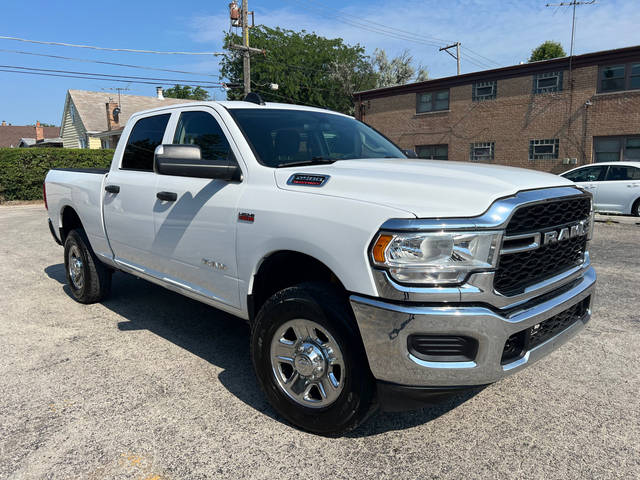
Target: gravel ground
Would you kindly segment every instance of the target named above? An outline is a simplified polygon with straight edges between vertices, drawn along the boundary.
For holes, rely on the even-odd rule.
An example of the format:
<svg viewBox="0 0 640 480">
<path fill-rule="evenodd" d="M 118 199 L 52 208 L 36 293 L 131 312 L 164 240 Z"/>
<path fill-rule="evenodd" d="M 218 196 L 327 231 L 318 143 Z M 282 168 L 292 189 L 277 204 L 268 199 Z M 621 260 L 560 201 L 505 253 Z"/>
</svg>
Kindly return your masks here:
<svg viewBox="0 0 640 480">
<path fill-rule="evenodd" d="M 444 405 L 408 413 L 380 414 L 346 438 L 328 439 L 301 432 L 284 423 L 267 404 L 256 384 L 249 360 L 247 327 L 230 316 L 130 276 L 116 273 L 112 296 L 102 304 L 84 306 L 72 301 L 64 284 L 62 250 L 50 238 L 42 205 L 0 207 L 0 352 L 0 478 L 173 479 L 227 478 L 540 478 L 640 478 L 640 362 L 637 349 L 640 344 L 640 227 L 632 223 L 597 223 L 591 256 L 600 276 L 593 320 L 577 338 L 537 364 L 476 394 L 459 397 Z"/>
</svg>

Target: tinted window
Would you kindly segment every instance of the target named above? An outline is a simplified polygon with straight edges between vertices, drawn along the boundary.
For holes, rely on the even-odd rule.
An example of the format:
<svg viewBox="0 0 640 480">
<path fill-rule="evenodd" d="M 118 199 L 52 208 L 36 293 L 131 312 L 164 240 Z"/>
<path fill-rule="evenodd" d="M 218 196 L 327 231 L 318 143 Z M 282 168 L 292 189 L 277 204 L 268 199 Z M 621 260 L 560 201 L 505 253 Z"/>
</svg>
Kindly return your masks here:
<svg viewBox="0 0 640 480">
<path fill-rule="evenodd" d="M 171 114 L 164 114 L 143 118 L 137 121 L 130 133 L 124 153 L 121 169 L 125 169 L 153 171 L 153 161 L 155 148 L 162 143 L 162 139 Z"/>
<path fill-rule="evenodd" d="M 628 166 L 610 166 L 605 180 L 611 181 L 630 180 L 640 180 L 640 169 L 634 167 Z"/>
<path fill-rule="evenodd" d="M 201 111 L 190 111 L 181 113 L 174 137 L 173 144 L 183 144 L 196 145 L 200 146 L 203 160 L 224 160 L 229 158 L 230 146 L 219 124 L 211 114 Z"/>
<path fill-rule="evenodd" d="M 416 146 L 415 150 L 418 157 L 423 159 L 444 160 L 448 160 L 448 144 L 441 144 L 439 145 L 424 145 Z"/>
<path fill-rule="evenodd" d="M 587 167 L 562 175 L 566 178 L 572 181 L 577 182 L 585 182 L 598 181 L 603 180 L 607 167 L 605 166 L 590 166 L 592 167 Z"/>
<path fill-rule="evenodd" d="M 362 158 L 406 158 L 404 154 L 392 143 L 370 127 L 352 118 L 340 115 L 311 111 L 275 109 L 262 108 L 260 109 L 231 109 L 230 112 L 244 133 L 260 163 L 272 167 L 285 166 L 290 163 L 310 161 L 316 158 L 330 159 L 335 161 Z"/>
</svg>

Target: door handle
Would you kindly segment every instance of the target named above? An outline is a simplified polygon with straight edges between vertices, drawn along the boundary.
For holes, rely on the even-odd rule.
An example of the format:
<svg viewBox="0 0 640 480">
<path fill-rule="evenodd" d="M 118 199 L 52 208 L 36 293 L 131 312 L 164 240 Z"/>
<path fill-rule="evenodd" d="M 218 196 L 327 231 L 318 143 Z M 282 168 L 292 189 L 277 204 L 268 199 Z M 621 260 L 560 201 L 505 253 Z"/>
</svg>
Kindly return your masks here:
<svg viewBox="0 0 640 480">
<path fill-rule="evenodd" d="M 116 185 L 106 185 L 105 187 L 105 191 L 109 193 L 117 194 L 120 190 L 120 186 Z"/>
<path fill-rule="evenodd" d="M 159 200 L 172 202 L 177 200 L 177 194 L 173 192 L 169 192 L 163 191 L 162 192 L 158 192 L 156 196 Z"/>
</svg>

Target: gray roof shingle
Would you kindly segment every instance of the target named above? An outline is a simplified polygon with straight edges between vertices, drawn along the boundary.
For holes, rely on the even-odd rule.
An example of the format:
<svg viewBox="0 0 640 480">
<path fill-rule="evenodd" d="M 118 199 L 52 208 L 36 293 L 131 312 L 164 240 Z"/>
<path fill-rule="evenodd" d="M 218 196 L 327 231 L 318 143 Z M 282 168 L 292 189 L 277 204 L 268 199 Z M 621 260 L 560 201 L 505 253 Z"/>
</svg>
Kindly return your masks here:
<svg viewBox="0 0 640 480">
<path fill-rule="evenodd" d="M 106 111 L 105 105 L 110 99 L 117 103 L 118 96 L 108 92 L 98 92 L 79 90 L 68 90 L 69 94 L 85 128 L 89 132 L 100 132 L 108 130 Z M 148 96 L 128 95 L 120 95 L 120 102 L 121 111 L 119 121 L 121 127 L 125 125 L 131 115 L 139 111 L 170 105 L 192 102 L 192 100 L 170 98 L 160 99 Z"/>
</svg>

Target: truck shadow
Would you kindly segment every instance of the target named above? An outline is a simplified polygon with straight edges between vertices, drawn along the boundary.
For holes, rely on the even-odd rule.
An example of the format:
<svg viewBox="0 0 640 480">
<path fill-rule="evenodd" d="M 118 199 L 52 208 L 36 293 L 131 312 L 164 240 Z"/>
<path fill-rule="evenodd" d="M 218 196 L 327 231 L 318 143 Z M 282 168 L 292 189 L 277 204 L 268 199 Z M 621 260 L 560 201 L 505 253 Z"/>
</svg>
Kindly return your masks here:
<svg viewBox="0 0 640 480">
<path fill-rule="evenodd" d="M 111 296 L 101 304 L 124 318 L 117 326 L 123 334 L 130 331 L 147 330 L 165 339 L 222 369 L 218 379 L 227 390 L 252 408 L 278 421 L 283 421 L 268 403 L 259 388 L 253 372 L 249 351 L 249 328 L 247 324 L 233 316 L 128 274 L 118 272 L 114 275 Z M 472 391 L 456 396 L 443 403 L 418 411 L 395 413 L 379 413 L 358 429 L 350 433 L 348 437 L 362 437 L 380 434 L 389 431 L 406 429 L 426 423 L 442 415 L 473 397 L 479 391 Z M 64 285 L 63 290 L 71 297 L 65 278 L 65 271 L 62 263 L 45 267 L 45 273 L 52 279 Z"/>
</svg>

